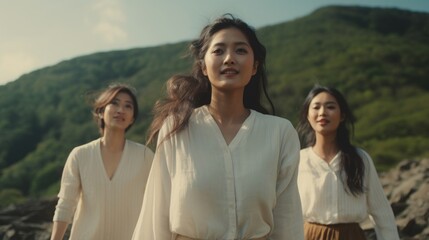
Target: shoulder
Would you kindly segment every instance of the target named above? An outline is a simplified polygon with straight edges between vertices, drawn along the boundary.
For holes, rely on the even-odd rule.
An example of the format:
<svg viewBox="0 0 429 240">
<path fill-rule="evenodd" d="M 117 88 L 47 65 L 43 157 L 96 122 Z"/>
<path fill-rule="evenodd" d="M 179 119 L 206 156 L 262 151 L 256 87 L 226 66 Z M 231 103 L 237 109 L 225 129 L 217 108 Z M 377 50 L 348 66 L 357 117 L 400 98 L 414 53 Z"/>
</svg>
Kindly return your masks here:
<svg viewBox="0 0 429 240">
<path fill-rule="evenodd" d="M 358 147 L 355 147 L 357 153 L 360 157 L 361 158 L 364 165 L 366 175 L 369 174 L 374 171 L 375 173 L 376 171 L 375 166 L 373 161 L 370 155 L 364 150 Z"/>
<path fill-rule="evenodd" d="M 143 144 L 139 143 L 132 140 L 127 139 L 126 141 L 129 147 L 133 149 L 144 149 L 147 147 Z"/>
<path fill-rule="evenodd" d="M 270 133 L 273 137 L 277 136 L 281 142 L 295 142 L 299 145 L 299 140 L 298 135 L 296 130 L 292 124 L 288 119 L 273 115 L 263 114 L 255 111 L 251 111 L 255 118 L 255 127 L 262 129 Z"/>
<path fill-rule="evenodd" d="M 101 139 L 97 139 L 82 145 L 73 148 L 69 155 L 67 159 L 68 164 L 73 164 L 71 165 L 78 164 L 82 164 L 82 162 L 87 162 L 87 159 L 90 159 L 99 149 L 99 140 Z"/>
<path fill-rule="evenodd" d="M 304 156 L 308 156 L 311 150 L 311 147 L 306 147 L 308 148 L 304 148 L 300 150 L 300 155 Z"/>
<path fill-rule="evenodd" d="M 251 110 L 253 115 L 255 116 L 255 120 L 263 122 L 265 124 L 269 124 L 269 125 L 274 127 L 276 126 L 286 128 L 290 128 L 294 129 L 294 128 L 291 122 L 287 119 L 282 117 L 266 114 L 261 113 L 254 110 Z"/>
<path fill-rule="evenodd" d="M 370 156 L 366 151 L 361 148 L 357 147 L 355 147 L 357 154 L 361 157 L 365 164 L 367 164 L 371 162 L 372 162 L 372 160 Z"/>
<path fill-rule="evenodd" d="M 191 115 L 189 120 L 192 122 L 200 122 L 205 120 L 208 118 L 210 118 L 210 114 L 208 110 L 206 105 L 204 105 L 200 107 L 194 109 Z"/>
<path fill-rule="evenodd" d="M 308 148 L 301 149 L 300 152 L 300 161 L 303 162 L 307 161 L 309 159 L 311 151 L 311 147 L 306 147 Z"/>
<path fill-rule="evenodd" d="M 94 151 L 99 147 L 99 143 L 100 139 L 95 139 L 97 140 L 94 140 L 85 144 L 78 146 L 73 149 L 71 153 L 76 154 L 78 154 L 88 152 Z"/>
<path fill-rule="evenodd" d="M 129 151 L 131 151 L 137 154 L 143 154 L 148 153 L 146 152 L 152 153 L 152 150 L 150 148 L 143 144 L 127 139 L 127 143 Z"/>
</svg>

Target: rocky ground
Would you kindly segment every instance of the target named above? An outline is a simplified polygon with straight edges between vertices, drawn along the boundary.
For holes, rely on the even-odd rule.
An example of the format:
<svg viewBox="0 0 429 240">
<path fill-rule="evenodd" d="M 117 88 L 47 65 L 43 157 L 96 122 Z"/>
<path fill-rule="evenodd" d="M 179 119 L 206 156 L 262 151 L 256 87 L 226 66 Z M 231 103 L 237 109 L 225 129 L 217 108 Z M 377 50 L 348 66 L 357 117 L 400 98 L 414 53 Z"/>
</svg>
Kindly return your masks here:
<svg viewBox="0 0 429 240">
<path fill-rule="evenodd" d="M 429 239 L 429 159 L 424 159 L 419 161 L 409 160 L 401 162 L 397 167 L 385 173 L 380 174 L 380 178 L 386 193 L 396 217 L 396 221 L 399 231 L 402 240 L 425 240 Z M 48 240 L 50 236 L 51 222 L 56 202 L 56 199 L 32 201 L 16 206 L 10 206 L 0 211 L 0 240 Z M 371 240 L 375 239 L 373 230 L 369 227 L 366 231 L 367 237 Z"/>
</svg>

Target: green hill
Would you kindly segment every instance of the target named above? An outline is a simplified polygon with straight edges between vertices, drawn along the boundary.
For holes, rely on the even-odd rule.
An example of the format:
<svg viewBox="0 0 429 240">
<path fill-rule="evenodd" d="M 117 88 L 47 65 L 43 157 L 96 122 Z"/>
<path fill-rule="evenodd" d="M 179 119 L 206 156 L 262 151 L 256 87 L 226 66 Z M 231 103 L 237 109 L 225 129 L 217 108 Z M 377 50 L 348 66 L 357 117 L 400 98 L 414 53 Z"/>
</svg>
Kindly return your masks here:
<svg viewBox="0 0 429 240">
<path fill-rule="evenodd" d="M 355 143 L 364 148 L 371 154 L 379 170 L 385 170 L 403 159 L 429 156 L 429 109 L 425 106 L 429 99 L 429 14 L 392 9 L 332 6 L 319 9 L 307 16 L 295 20 L 258 29 L 258 34 L 268 50 L 267 68 L 269 76 L 269 91 L 280 115 L 296 122 L 296 117 L 301 104 L 309 89 L 316 83 L 336 86 L 344 93 L 353 108 L 357 118 Z M 63 166 L 67 156 L 73 147 L 98 137 L 97 129 L 91 118 L 89 101 L 95 92 L 113 82 L 124 82 L 133 85 L 138 91 L 141 116 L 129 133 L 128 138 L 144 143 L 146 129 L 151 120 L 151 108 L 162 92 L 165 80 L 174 73 L 183 73 L 190 69 L 191 60 L 182 57 L 186 51 L 188 42 L 162 46 L 100 53 L 76 58 L 26 74 L 15 81 L 0 87 L 0 130 L 1 134 L 0 155 L 0 202 L 4 204 L 26 197 L 52 196 L 57 193 Z"/>
</svg>

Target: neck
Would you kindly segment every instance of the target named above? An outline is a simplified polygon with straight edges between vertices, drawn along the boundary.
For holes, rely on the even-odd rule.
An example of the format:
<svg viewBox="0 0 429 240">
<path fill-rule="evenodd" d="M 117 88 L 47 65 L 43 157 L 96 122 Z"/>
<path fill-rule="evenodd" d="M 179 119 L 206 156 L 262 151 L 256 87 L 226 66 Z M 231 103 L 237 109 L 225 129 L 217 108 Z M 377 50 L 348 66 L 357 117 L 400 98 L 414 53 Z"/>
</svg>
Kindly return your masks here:
<svg viewBox="0 0 429 240">
<path fill-rule="evenodd" d="M 318 154 L 321 158 L 328 162 L 334 158 L 337 153 L 338 153 L 339 149 L 338 145 L 337 145 L 335 136 L 329 135 L 331 136 L 320 135 L 322 134 L 316 134 L 316 141 L 315 145 L 312 146 L 314 152 Z"/>
<path fill-rule="evenodd" d="M 122 131 L 110 131 L 105 129 L 103 137 L 101 139 L 101 144 L 102 148 L 108 149 L 112 151 L 122 151 L 124 147 L 125 141 L 125 133 Z"/>
<path fill-rule="evenodd" d="M 217 122 L 221 124 L 226 123 L 226 124 L 231 123 L 241 123 L 250 115 L 250 110 L 245 108 L 243 102 L 243 92 L 238 93 L 236 92 L 229 93 L 219 92 L 212 92 L 211 102 L 208 107 L 210 114 L 214 117 Z"/>
</svg>

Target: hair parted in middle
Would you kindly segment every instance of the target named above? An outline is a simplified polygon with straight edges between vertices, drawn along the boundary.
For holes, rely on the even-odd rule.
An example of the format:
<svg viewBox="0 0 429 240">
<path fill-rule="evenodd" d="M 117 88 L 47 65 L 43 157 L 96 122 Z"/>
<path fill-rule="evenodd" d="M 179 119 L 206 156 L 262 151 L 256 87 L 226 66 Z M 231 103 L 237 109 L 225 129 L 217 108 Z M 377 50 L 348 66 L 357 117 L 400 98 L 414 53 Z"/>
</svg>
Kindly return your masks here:
<svg viewBox="0 0 429 240">
<path fill-rule="evenodd" d="M 205 105 L 210 104 L 212 91 L 209 79 L 203 74 L 204 58 L 213 37 L 216 33 L 224 29 L 235 28 L 242 32 L 247 39 L 254 54 L 254 62 L 257 66 L 256 74 L 252 76 L 248 84 L 245 86 L 243 99 L 244 107 L 250 109 L 266 114 L 275 114 L 275 108 L 267 92 L 266 59 L 266 49 L 260 42 L 257 37 L 255 29 L 240 19 L 230 14 L 224 14 L 202 29 L 199 38 L 191 42 L 189 49 L 189 53 L 194 59 L 191 75 L 177 75 L 170 78 L 167 82 L 167 92 L 175 91 L 176 96 L 167 95 L 164 99 L 158 101 L 153 108 L 154 118 L 150 127 L 147 142 L 149 144 L 155 140 L 164 121 L 168 116 L 172 116 L 173 120 L 173 130 L 167 135 L 169 136 L 185 128 L 192 113 L 193 109 Z M 271 108 L 271 112 L 264 107 L 260 101 L 263 94 Z M 176 90 L 168 89 L 172 87 Z"/>
<path fill-rule="evenodd" d="M 344 96 L 335 88 L 325 86 L 315 85 L 308 94 L 302 106 L 297 127 L 297 130 L 301 139 L 302 147 L 303 148 L 314 146 L 316 142 L 315 132 L 308 121 L 308 112 L 312 99 L 324 91 L 335 98 L 339 106 L 341 114 L 343 119 L 338 126 L 336 134 L 336 143 L 342 153 L 341 158 L 341 167 L 344 171 L 346 176 L 346 181 L 349 192 L 354 195 L 358 195 L 364 192 L 363 180 L 364 172 L 364 164 L 362 159 L 357 152 L 356 147 L 352 145 L 351 141 L 354 131 L 354 126 L 355 118 Z"/>
<path fill-rule="evenodd" d="M 93 104 L 93 117 L 97 124 L 99 128 L 99 132 L 102 137 L 104 135 L 105 123 L 102 115 L 104 112 L 106 106 L 111 103 L 118 93 L 126 93 L 131 97 L 133 105 L 133 119 L 137 119 L 139 113 L 138 108 L 137 98 L 135 93 L 135 89 L 125 84 L 121 83 L 115 83 L 110 85 L 100 93 L 96 99 Z M 132 124 L 126 128 L 126 132 L 130 129 L 133 124 Z"/>
</svg>

